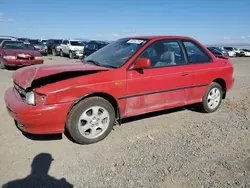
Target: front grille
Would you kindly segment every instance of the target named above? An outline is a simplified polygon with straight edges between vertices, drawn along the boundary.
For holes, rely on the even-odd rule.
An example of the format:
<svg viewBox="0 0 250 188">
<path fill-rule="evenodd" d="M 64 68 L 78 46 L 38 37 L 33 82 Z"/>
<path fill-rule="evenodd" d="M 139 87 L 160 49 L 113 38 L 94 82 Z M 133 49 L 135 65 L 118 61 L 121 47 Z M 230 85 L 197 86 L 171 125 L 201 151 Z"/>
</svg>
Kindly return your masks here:
<svg viewBox="0 0 250 188">
<path fill-rule="evenodd" d="M 19 94 L 22 99 L 25 100 L 26 98 L 26 91 L 15 83 L 14 82 L 14 87 Z"/>
<path fill-rule="evenodd" d="M 22 60 L 34 60 L 34 56 L 33 56 L 26 58 L 17 56 L 17 59 Z"/>
</svg>

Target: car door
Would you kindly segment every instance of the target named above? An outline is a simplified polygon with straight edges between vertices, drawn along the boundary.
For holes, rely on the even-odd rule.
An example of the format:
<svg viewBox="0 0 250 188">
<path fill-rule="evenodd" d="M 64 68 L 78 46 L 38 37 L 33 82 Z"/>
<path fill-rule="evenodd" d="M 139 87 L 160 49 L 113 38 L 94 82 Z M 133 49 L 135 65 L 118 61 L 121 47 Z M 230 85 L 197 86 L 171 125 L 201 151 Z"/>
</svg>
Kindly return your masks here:
<svg viewBox="0 0 250 188">
<path fill-rule="evenodd" d="M 185 50 L 188 61 L 188 65 L 183 67 L 184 74 L 186 74 L 190 76 L 192 80 L 192 85 L 186 89 L 188 103 L 192 103 L 200 101 L 204 95 L 206 91 L 208 86 L 210 83 L 213 76 L 213 69 L 215 72 L 218 68 L 214 68 L 213 58 L 206 52 L 205 48 L 204 48 L 196 42 L 195 41 L 187 40 L 183 40 L 182 43 Z"/>
<path fill-rule="evenodd" d="M 161 40 L 155 42 L 148 47 L 138 58 L 149 58 L 151 62 L 151 68 L 140 70 L 127 70 L 127 96 L 125 114 L 128 116 L 161 109 L 171 107 L 180 106 L 186 104 L 186 98 L 185 87 L 191 84 L 191 80 L 189 76 L 183 73 L 183 67 L 187 62 L 180 44 L 178 40 Z"/>
</svg>

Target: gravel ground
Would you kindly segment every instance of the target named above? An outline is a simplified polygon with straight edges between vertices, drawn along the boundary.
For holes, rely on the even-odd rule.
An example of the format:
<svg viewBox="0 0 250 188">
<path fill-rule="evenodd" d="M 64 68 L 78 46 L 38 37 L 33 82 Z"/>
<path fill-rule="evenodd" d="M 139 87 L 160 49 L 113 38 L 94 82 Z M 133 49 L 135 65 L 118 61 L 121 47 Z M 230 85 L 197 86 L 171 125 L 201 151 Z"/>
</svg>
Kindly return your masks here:
<svg viewBox="0 0 250 188">
<path fill-rule="evenodd" d="M 95 144 L 84 146 L 73 143 L 64 134 L 61 139 L 54 136 L 32 137 L 27 138 L 16 128 L 12 119 L 8 116 L 4 105 L 3 96 L 4 90 L 12 84 L 11 77 L 12 71 L 0 70 L 1 81 L 0 86 L 0 102 L 2 107 L 0 111 L 1 120 L 0 139 L 0 186 L 16 179 L 18 187 L 30 187 L 32 182 L 53 182 L 55 187 L 68 187 L 66 182 L 77 188 L 122 187 L 133 187 L 137 188 L 144 187 L 171 187 L 193 187 L 212 188 L 233 187 L 250 188 L 250 94 L 250 58 L 232 58 L 235 68 L 235 74 L 236 81 L 234 87 L 228 94 L 227 98 L 217 112 L 210 114 L 203 114 L 190 109 L 181 108 L 150 114 L 145 118 L 139 117 L 127 119 L 121 126 L 116 126 L 114 131 L 103 141 Z M 72 61 L 62 57 L 46 57 L 46 63 L 51 64 Z M 46 156 L 50 156 L 54 159 L 51 164 Z M 31 166 L 33 159 L 37 156 L 35 163 Z"/>
</svg>

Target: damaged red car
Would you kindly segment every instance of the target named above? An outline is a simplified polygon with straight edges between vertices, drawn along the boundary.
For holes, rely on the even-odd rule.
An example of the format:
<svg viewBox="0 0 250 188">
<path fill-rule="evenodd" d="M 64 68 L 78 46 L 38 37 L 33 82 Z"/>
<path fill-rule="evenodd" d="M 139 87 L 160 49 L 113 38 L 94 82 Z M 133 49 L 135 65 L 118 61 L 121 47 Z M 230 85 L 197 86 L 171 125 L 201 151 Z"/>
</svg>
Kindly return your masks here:
<svg viewBox="0 0 250 188">
<path fill-rule="evenodd" d="M 21 41 L 17 41 L 5 40 L 0 43 L 0 68 L 3 69 L 10 67 L 17 67 L 30 65 L 43 64 L 43 59 L 39 51 L 36 50 L 34 46 L 30 44 L 26 44 Z"/>
<path fill-rule="evenodd" d="M 92 54 L 80 62 L 57 65 L 41 65 L 22 68 L 13 74 L 13 86 L 5 91 L 5 102 L 9 113 L 22 131 L 35 134 L 44 134 L 63 133 L 66 128 L 75 141 L 81 144 L 88 144 L 97 142 L 105 138 L 111 131 L 116 122 L 123 118 L 190 104 L 196 104 L 202 110 L 208 113 L 215 112 L 219 107 L 226 94 L 234 84 L 233 67 L 229 59 L 222 56 L 215 56 L 200 43 L 196 40 L 188 37 L 174 36 L 142 36 L 123 38 L 113 42 Z"/>
</svg>

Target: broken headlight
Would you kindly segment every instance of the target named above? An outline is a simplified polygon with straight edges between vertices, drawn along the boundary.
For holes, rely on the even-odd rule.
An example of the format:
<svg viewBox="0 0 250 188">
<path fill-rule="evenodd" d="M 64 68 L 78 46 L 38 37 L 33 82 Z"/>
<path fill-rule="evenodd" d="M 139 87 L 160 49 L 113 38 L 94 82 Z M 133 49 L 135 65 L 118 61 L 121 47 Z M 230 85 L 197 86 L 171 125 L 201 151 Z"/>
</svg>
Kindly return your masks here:
<svg viewBox="0 0 250 188">
<path fill-rule="evenodd" d="M 26 103 L 30 105 L 42 105 L 46 104 L 46 95 L 36 93 L 32 91 L 31 92 L 27 92 L 26 95 Z"/>
<path fill-rule="evenodd" d="M 27 92 L 26 95 L 26 103 L 30 105 L 35 105 L 35 94 L 32 90 L 31 92 Z"/>
</svg>

